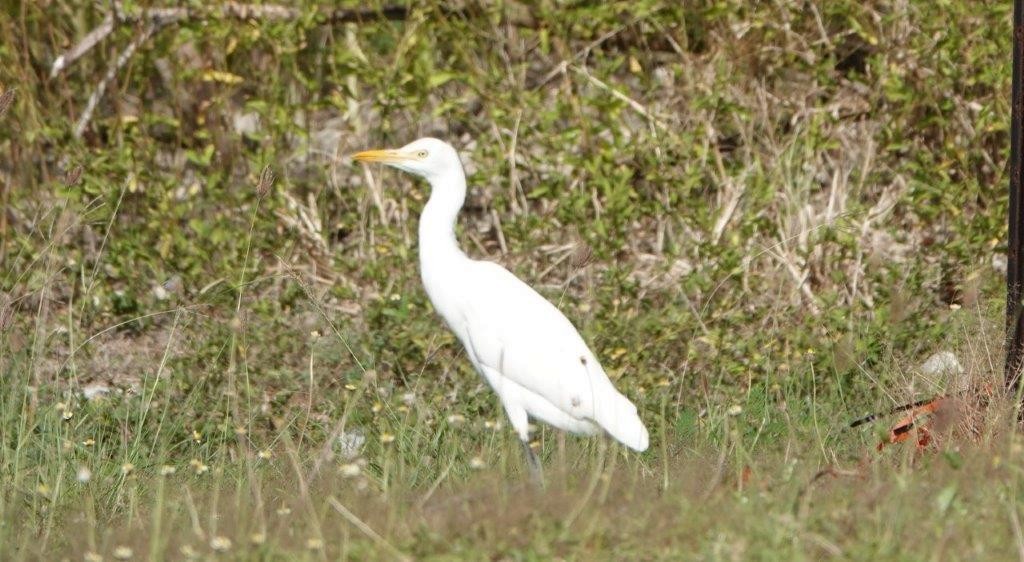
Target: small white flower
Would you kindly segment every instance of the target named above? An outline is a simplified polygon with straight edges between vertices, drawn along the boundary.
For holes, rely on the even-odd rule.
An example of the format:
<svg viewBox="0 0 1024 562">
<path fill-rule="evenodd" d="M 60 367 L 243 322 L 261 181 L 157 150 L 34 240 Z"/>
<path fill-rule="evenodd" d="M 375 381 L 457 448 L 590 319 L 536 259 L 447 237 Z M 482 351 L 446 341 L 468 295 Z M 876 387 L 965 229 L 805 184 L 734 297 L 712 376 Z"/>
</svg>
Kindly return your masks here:
<svg viewBox="0 0 1024 562">
<path fill-rule="evenodd" d="M 465 420 L 464 416 L 460 414 L 452 414 L 447 417 L 448 423 L 452 425 L 458 425 L 462 424 Z"/>
<path fill-rule="evenodd" d="M 102 398 L 109 393 L 111 390 L 109 386 L 103 383 L 94 383 L 84 386 L 81 391 L 83 396 L 86 400 L 96 400 Z"/>
<path fill-rule="evenodd" d="M 477 456 L 470 459 L 469 464 L 470 468 L 478 470 L 485 468 L 486 464 L 484 460 L 481 457 Z"/>
<path fill-rule="evenodd" d="M 735 417 L 741 414 L 743 410 L 742 406 L 737 404 L 730 407 L 727 411 L 727 415 Z"/>
<path fill-rule="evenodd" d="M 337 443 L 339 447 L 339 453 L 342 459 L 346 460 L 350 460 L 359 456 L 366 441 L 365 433 L 361 429 L 357 428 L 350 431 L 343 432 L 337 439 Z"/>
<path fill-rule="evenodd" d="M 169 298 L 170 294 L 164 286 L 160 285 L 157 285 L 152 288 L 153 295 L 157 300 L 161 301 L 165 300 Z"/>
<path fill-rule="evenodd" d="M 219 552 L 225 552 L 229 550 L 232 546 L 232 542 L 229 538 L 222 536 L 216 536 L 211 539 L 210 546 L 214 551 Z"/>
<path fill-rule="evenodd" d="M 190 461 L 190 465 L 193 469 L 197 475 L 202 475 L 209 471 L 209 466 L 197 459 L 193 459 Z"/>
<path fill-rule="evenodd" d="M 76 479 L 80 483 L 86 483 L 90 481 L 92 475 L 91 471 L 88 467 L 82 466 L 77 469 Z"/>
<path fill-rule="evenodd" d="M 124 546 L 119 546 L 114 549 L 113 554 L 114 558 L 118 560 L 128 560 L 132 558 L 134 553 L 130 547 Z"/>
</svg>

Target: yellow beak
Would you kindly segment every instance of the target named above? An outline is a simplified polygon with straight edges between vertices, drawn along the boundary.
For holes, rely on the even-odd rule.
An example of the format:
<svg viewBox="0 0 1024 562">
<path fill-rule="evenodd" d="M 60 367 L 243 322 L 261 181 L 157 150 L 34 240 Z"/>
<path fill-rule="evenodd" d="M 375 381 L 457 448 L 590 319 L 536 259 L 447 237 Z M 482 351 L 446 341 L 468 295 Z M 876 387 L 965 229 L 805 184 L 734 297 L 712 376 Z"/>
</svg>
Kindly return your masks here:
<svg viewBox="0 0 1024 562">
<path fill-rule="evenodd" d="M 370 150 L 357 153 L 352 156 L 354 160 L 362 162 L 370 162 L 393 163 L 411 160 L 410 157 L 402 154 L 396 150 L 385 149 L 383 150 Z"/>
</svg>

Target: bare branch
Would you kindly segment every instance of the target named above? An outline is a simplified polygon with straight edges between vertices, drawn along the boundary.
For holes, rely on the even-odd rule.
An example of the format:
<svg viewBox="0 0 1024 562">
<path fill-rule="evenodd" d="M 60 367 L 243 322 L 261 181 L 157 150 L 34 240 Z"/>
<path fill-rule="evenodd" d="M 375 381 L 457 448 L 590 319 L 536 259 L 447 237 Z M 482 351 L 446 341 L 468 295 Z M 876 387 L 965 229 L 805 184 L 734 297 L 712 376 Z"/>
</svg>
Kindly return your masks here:
<svg viewBox="0 0 1024 562">
<path fill-rule="evenodd" d="M 379 545 L 391 553 L 397 559 L 401 561 L 406 561 L 411 559 L 394 546 L 367 524 L 359 518 L 336 499 L 333 496 L 328 498 L 328 502 L 334 510 L 340 514 L 350 523 Z"/>
<path fill-rule="evenodd" d="M 63 70 L 105 38 L 114 30 L 114 17 L 111 15 L 107 15 L 101 24 L 90 32 L 79 42 L 63 54 L 57 57 L 52 64 L 50 77 L 53 78 L 60 74 Z"/>
<path fill-rule="evenodd" d="M 669 126 L 661 119 L 649 110 L 642 104 L 589 73 L 585 68 L 577 66 L 570 66 L 570 68 L 583 76 L 594 85 L 610 94 L 614 97 L 624 102 L 635 111 L 649 120 L 649 122 L 666 132 L 671 132 Z"/>
<path fill-rule="evenodd" d="M 125 66 L 139 46 L 149 39 L 156 32 L 157 24 L 150 24 L 127 45 L 125 49 L 108 69 L 102 80 L 98 84 L 88 100 L 85 108 L 74 129 L 74 137 L 80 138 L 92 117 L 95 110 L 109 85 L 114 79 L 121 68 Z"/>
<path fill-rule="evenodd" d="M 53 61 L 50 77 L 56 77 L 82 56 L 111 34 L 116 25 L 147 22 L 157 27 L 189 21 L 220 19 L 284 21 L 299 19 L 304 13 L 299 9 L 275 4 L 248 4 L 236 2 L 228 2 L 216 6 L 200 8 L 192 7 L 175 7 L 151 8 L 133 12 L 126 12 L 119 2 L 115 2 L 113 12 L 105 17 L 102 23 L 72 47 Z M 324 22 L 333 24 L 364 21 L 373 19 L 396 20 L 407 19 L 411 9 L 400 6 L 393 6 L 380 9 L 326 9 L 320 11 L 319 16 Z"/>
</svg>

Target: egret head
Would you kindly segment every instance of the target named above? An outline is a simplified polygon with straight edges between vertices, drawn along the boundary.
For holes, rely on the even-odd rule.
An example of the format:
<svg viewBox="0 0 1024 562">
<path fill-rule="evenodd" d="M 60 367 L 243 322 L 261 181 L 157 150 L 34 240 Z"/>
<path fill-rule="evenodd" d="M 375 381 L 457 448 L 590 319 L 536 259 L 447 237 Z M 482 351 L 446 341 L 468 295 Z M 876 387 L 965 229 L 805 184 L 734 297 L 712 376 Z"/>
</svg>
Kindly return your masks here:
<svg viewBox="0 0 1024 562">
<path fill-rule="evenodd" d="M 397 149 L 371 150 L 360 152 L 352 156 L 356 160 L 362 162 L 378 162 L 428 179 L 440 177 L 453 171 L 462 171 L 462 166 L 456 151 L 452 146 L 440 140 L 433 138 L 421 138 Z"/>
</svg>

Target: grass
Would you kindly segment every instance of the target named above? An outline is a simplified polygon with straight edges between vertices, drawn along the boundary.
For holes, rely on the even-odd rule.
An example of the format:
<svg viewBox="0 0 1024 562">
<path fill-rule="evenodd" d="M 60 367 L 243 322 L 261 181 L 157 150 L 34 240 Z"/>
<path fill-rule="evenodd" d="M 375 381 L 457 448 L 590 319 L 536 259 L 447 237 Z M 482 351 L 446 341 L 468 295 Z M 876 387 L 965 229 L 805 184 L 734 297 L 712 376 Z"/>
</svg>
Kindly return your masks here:
<svg viewBox="0 0 1024 562">
<path fill-rule="evenodd" d="M 52 78 L 52 61 L 103 21 L 105 6 L 1 1 L 0 91 L 0 206 L 0 559 L 412 559 L 421 560 L 932 559 L 1006 559 L 1024 554 L 1018 502 L 1024 451 L 1000 388 L 1010 23 L 1006 3 L 941 2 L 618 2 L 572 5 L 498 3 L 453 11 L 425 2 L 390 20 L 363 13 L 361 23 L 331 22 L 313 2 L 298 2 L 287 19 L 202 15 L 158 29 L 143 42 L 139 25 L 127 23 Z M 390 171 L 353 167 L 344 156 L 359 149 L 398 145 L 427 133 L 452 141 L 465 157 L 472 187 L 459 238 L 472 256 L 500 261 L 556 302 L 576 324 L 652 430 L 652 448 L 639 456 L 601 440 L 583 440 L 538 428 L 549 483 L 542 493 L 527 484 L 517 444 L 492 397 L 429 307 L 414 267 L 416 217 L 428 194 L 424 185 Z M 945 392 L 967 392 L 953 424 L 926 453 L 904 445 L 875 450 L 891 420 L 848 431 L 847 422 L 878 409 Z M 139 47 L 116 72 L 79 137 L 74 133 L 98 84 L 133 41 Z M 919 365 L 939 351 L 953 351 L 965 369 L 931 375 Z M 131 1 L 124 13 L 138 14 L 151 4 Z"/>
</svg>

